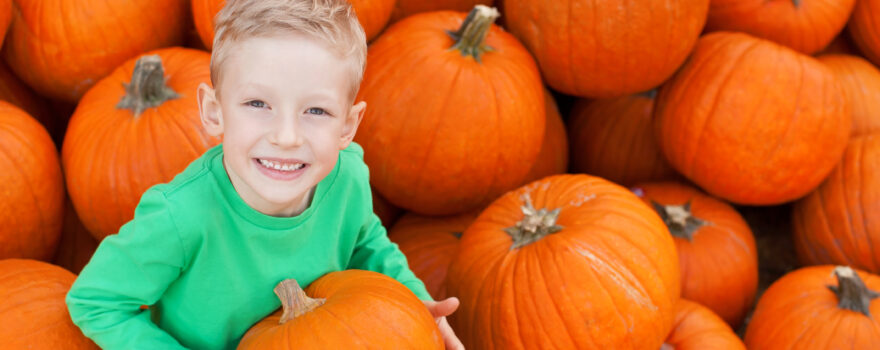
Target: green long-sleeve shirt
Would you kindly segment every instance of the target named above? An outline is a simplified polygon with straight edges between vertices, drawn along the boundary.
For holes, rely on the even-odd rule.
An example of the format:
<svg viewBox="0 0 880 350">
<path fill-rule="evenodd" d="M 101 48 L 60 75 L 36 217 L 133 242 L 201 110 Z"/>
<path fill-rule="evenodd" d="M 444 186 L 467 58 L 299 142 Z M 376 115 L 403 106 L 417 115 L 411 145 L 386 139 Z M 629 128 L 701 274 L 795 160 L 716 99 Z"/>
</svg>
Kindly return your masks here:
<svg viewBox="0 0 880 350">
<path fill-rule="evenodd" d="M 431 300 L 423 284 L 409 269 L 405 257 L 389 239 L 378 218 L 373 214 L 367 169 L 360 146 L 353 144 L 342 151 L 335 167 L 317 186 L 311 205 L 299 216 L 282 218 L 265 215 L 248 206 L 235 191 L 223 167 L 221 146 L 213 147 L 168 183 L 155 186 L 144 193 L 136 209 L 134 219 L 123 226 L 117 234 L 105 238 L 68 293 L 66 300 L 72 320 L 103 349 L 171 349 L 184 347 L 203 349 L 234 348 L 248 328 L 279 307 L 280 303 L 272 290 L 282 279 L 295 278 L 303 287 L 328 272 L 350 269 L 364 269 L 384 273 L 403 283 L 421 299 Z M 154 310 L 141 310 L 140 305 L 154 305 Z"/>
</svg>

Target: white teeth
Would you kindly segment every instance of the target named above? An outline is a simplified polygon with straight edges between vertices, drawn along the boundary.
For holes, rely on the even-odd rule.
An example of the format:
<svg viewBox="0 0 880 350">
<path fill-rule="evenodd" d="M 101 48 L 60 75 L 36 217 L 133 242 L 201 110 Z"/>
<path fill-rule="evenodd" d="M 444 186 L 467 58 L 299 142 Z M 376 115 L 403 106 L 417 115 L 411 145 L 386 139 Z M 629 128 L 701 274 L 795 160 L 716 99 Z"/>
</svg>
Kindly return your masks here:
<svg viewBox="0 0 880 350">
<path fill-rule="evenodd" d="M 262 159 L 257 160 L 264 166 L 268 168 L 283 171 L 290 171 L 302 169 L 306 165 L 302 163 L 292 164 L 285 164 L 283 165 L 275 162 Z"/>
</svg>

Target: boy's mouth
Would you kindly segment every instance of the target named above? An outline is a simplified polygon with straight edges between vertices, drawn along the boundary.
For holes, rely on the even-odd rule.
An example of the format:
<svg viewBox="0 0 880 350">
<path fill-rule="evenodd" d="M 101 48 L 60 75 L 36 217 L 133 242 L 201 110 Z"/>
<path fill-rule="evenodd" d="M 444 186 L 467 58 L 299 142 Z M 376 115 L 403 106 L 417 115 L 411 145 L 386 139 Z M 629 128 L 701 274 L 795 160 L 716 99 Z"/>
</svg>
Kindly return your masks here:
<svg viewBox="0 0 880 350">
<path fill-rule="evenodd" d="M 287 172 L 291 172 L 302 169 L 308 165 L 303 162 L 296 160 L 274 160 L 262 159 L 256 158 L 257 163 L 268 169 L 279 171 Z"/>
</svg>

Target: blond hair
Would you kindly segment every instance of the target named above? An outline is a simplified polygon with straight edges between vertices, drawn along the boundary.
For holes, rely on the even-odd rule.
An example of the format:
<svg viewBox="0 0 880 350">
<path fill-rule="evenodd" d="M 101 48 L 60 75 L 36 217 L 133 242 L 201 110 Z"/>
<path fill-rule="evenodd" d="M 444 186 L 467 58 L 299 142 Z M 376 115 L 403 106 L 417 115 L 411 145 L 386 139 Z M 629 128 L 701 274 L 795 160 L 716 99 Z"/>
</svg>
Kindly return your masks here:
<svg viewBox="0 0 880 350">
<path fill-rule="evenodd" d="M 220 82 L 220 67 L 229 54 L 228 50 L 234 43 L 248 38 L 269 36 L 286 33 L 304 34 L 325 44 L 339 56 L 345 58 L 351 58 L 354 78 L 350 96 L 353 100 L 358 90 L 365 69 L 367 47 L 365 34 L 348 0 L 227 0 L 224 7 L 215 17 L 215 32 L 210 70 L 212 82 L 216 89 Z"/>
</svg>

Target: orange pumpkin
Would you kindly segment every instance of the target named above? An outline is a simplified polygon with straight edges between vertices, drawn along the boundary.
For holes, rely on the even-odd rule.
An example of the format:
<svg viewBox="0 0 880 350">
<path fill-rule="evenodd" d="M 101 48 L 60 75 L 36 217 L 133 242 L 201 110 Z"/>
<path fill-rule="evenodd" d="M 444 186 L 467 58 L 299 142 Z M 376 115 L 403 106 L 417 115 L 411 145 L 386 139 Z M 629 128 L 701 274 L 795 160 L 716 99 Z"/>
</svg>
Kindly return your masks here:
<svg viewBox="0 0 880 350">
<path fill-rule="evenodd" d="M 374 190 L 373 189 L 372 194 L 373 211 L 380 219 L 384 227 L 390 227 L 402 214 L 402 210 L 391 204 Z"/>
<path fill-rule="evenodd" d="M 488 6 L 492 6 L 493 0 L 433 0 L 429 1 L 421 0 L 395 0 L 393 10 L 391 16 L 391 23 L 396 22 L 404 18 L 418 13 L 439 11 L 444 10 L 449 10 L 461 12 L 469 11 L 476 5 L 480 4 Z"/>
<path fill-rule="evenodd" d="M 681 296 L 706 306 L 733 327 L 738 327 L 752 306 L 758 285 L 758 255 L 755 240 L 749 226 L 739 213 L 728 204 L 704 194 L 694 188 L 673 182 L 639 184 L 633 189 L 644 201 L 655 209 L 666 224 L 675 241 L 681 272 Z"/>
<path fill-rule="evenodd" d="M 0 99 L 12 103 L 25 111 L 42 124 L 52 136 L 57 132 L 63 136 L 64 129 L 64 125 L 63 121 L 53 115 L 47 101 L 35 93 L 12 72 L 5 63 L 0 62 Z"/>
<path fill-rule="evenodd" d="M 848 29 L 850 36 L 855 44 L 868 59 L 876 65 L 880 65 L 880 17 L 877 10 L 880 5 L 880 0 L 857 0 L 848 24 Z"/>
<path fill-rule="evenodd" d="M 680 298 L 676 305 L 676 314 L 673 329 L 660 350 L 701 350 L 707 349 L 720 350 L 746 350 L 745 346 L 733 331 L 729 325 L 707 308 L 697 303 Z"/>
<path fill-rule="evenodd" d="M 598 176 L 627 187 L 643 181 L 670 180 L 677 178 L 677 174 L 665 160 L 655 140 L 651 123 L 655 96 L 654 92 L 609 99 L 589 101 L 582 99 L 575 102 L 570 115 L 569 125 L 572 171 Z"/>
<path fill-rule="evenodd" d="M 12 19 L 13 7 L 13 0 L 0 0 L 0 47 L 2 47 L 4 40 Z"/>
<path fill-rule="evenodd" d="M 52 263 L 62 267 L 75 274 L 79 274 L 82 269 L 90 260 L 98 245 L 98 241 L 88 231 L 80 221 L 70 200 L 65 200 L 64 223 L 58 247 L 52 260 Z"/>
<path fill-rule="evenodd" d="M 762 296 L 751 318 L 745 337 L 745 344 L 749 350 L 790 349 L 816 350 L 825 349 L 875 349 L 880 342 L 880 297 L 880 276 L 852 269 L 848 267 L 827 265 L 802 268 L 787 274 L 772 284 Z"/>
<path fill-rule="evenodd" d="M 327 274 L 316 280 L 303 292 L 295 280 L 290 279 L 280 282 L 275 289 L 283 308 L 255 324 L 243 337 L 237 349 L 443 349 L 443 340 L 433 318 L 424 305 L 409 289 L 390 277 L 372 271 L 346 270 Z"/>
<path fill-rule="evenodd" d="M 521 184 L 537 158 L 544 133 L 546 116 L 542 83 L 534 60 L 514 37 L 491 23 L 498 13 L 488 7 L 478 7 L 469 15 L 453 12 L 435 12 L 415 15 L 393 25 L 370 46 L 365 76 L 358 97 L 369 105 L 355 139 L 365 149 L 365 161 L 371 168 L 371 183 L 390 202 L 404 209 L 427 215 L 445 215 L 465 212 L 484 206 L 505 192 Z"/>
<path fill-rule="evenodd" d="M 137 204 L 144 191 L 155 184 L 167 182 L 219 140 L 210 136 L 204 131 L 200 120 L 196 94 L 199 83 L 210 84 L 209 67 L 210 55 L 202 51 L 179 48 L 166 48 L 131 59 L 93 87 L 83 98 L 73 115 L 63 144 L 62 157 L 70 195 L 77 212 L 85 227 L 99 239 L 117 232 L 120 226 L 132 218 Z"/>
<path fill-rule="evenodd" d="M 22 110 L 4 101 L 0 101 L 0 169 L 4 169 L 0 174 L 0 193 L 3 197 L 0 201 L 0 259 L 13 258 L 28 258 L 48 261 L 54 253 L 61 233 L 64 205 L 64 182 L 56 148 L 49 135 L 39 123 Z"/>
<path fill-rule="evenodd" d="M 94 84 L 109 74 L 125 61 L 146 51 L 182 44 L 187 12 L 187 0 L 113 1 L 98 3 L 69 0 L 32 0 L 15 2 L 16 7 L 4 51 L 6 61 L 20 78 L 42 95 L 75 103 Z"/>
<path fill-rule="evenodd" d="M 799 260 L 805 265 L 830 264 L 844 264 L 875 273 L 880 273 L 880 200 L 880 150 L 880 133 L 852 138 L 842 160 L 823 183 L 814 191 L 794 204 L 792 217 L 795 247 Z"/>
<path fill-rule="evenodd" d="M 545 107 L 546 113 L 545 132 L 538 156 L 531 169 L 525 178 L 524 184 L 552 175 L 565 173 L 568 168 L 568 141 L 564 122 L 561 116 L 557 105 L 552 95 L 545 88 Z"/>
<path fill-rule="evenodd" d="M 446 291 L 447 287 L 446 278 L 449 266 L 458 250 L 461 235 L 465 230 L 476 218 L 479 212 L 471 212 L 450 217 L 426 217 L 410 213 L 403 216 L 388 232 L 389 239 L 398 245 L 400 250 L 406 255 L 409 266 L 416 276 L 423 281 L 428 291 L 434 300 L 441 300 L 447 297 Z"/>
<path fill-rule="evenodd" d="M 852 136 L 864 135 L 880 131 L 880 106 L 878 102 L 880 98 L 880 71 L 874 65 L 862 58 L 850 55 L 833 54 L 819 57 L 819 60 L 833 71 L 845 89 L 852 115 Z"/>
<path fill-rule="evenodd" d="M 0 338 L 5 349 L 17 349 L 50 350 L 63 349 L 67 350 L 98 349 L 96 345 L 83 335 L 79 328 L 72 323 L 65 302 L 65 296 L 76 278 L 74 274 L 60 267 L 46 263 L 32 260 L 7 259 L 0 261 Z"/>
<path fill-rule="evenodd" d="M 715 32 L 701 38 L 688 62 L 660 89 L 654 113 L 654 132 L 661 150 L 673 168 L 711 194 L 739 204 L 756 205 L 771 205 L 790 201 L 805 195 L 814 188 L 828 175 L 843 153 L 851 128 L 851 118 L 844 91 L 831 70 L 812 58 L 775 43 L 740 33 Z"/>
<path fill-rule="evenodd" d="M 587 175 L 558 175 L 548 177 L 507 193 L 489 206 L 463 234 L 458 255 L 453 261 L 447 276 L 448 295 L 457 296 L 462 304 L 449 320 L 465 347 L 472 349 L 658 349 L 672 327 L 675 303 L 679 298 L 679 266 L 674 243 L 663 222 L 652 210 L 630 191 L 605 180 Z"/>
</svg>

